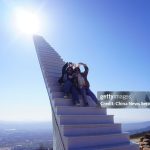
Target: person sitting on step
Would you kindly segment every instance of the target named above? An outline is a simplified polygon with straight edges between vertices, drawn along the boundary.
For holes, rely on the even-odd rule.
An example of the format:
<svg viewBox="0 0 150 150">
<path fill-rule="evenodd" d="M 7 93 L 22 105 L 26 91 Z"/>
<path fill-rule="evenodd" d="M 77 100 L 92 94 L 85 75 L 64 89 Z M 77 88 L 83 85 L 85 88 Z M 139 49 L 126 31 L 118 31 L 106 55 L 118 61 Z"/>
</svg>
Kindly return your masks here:
<svg viewBox="0 0 150 150">
<path fill-rule="evenodd" d="M 90 85 L 87 79 L 88 72 L 89 70 L 86 64 L 82 63 L 80 63 L 79 62 L 78 67 L 75 68 L 74 71 L 76 75 L 74 76 L 76 76 L 75 79 L 76 86 L 77 86 L 82 96 L 83 100 L 85 106 L 89 106 L 88 105 L 87 95 L 91 97 L 91 99 L 95 102 L 97 106 L 100 106 L 100 104 L 98 100 L 94 94 L 90 89 L 90 87 L 89 89 Z M 81 64 L 83 66 L 85 70 L 83 71 L 85 72 L 81 72 L 80 68 Z"/>
<path fill-rule="evenodd" d="M 68 98 L 70 93 L 71 93 L 72 97 L 73 103 L 78 106 L 80 105 L 79 100 L 79 94 L 77 88 L 74 86 L 73 81 L 73 63 L 69 62 L 68 64 L 68 62 L 63 66 L 62 71 L 62 75 L 58 81 L 61 85 L 63 85 L 64 94 L 64 98 Z"/>
</svg>

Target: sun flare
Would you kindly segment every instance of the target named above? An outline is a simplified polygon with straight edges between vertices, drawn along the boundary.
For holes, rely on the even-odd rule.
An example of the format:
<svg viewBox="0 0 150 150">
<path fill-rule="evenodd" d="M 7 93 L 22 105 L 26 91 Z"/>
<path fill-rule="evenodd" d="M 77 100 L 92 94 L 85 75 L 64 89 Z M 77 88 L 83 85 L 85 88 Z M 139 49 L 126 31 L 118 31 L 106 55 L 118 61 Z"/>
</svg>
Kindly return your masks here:
<svg viewBox="0 0 150 150">
<path fill-rule="evenodd" d="M 17 9 L 15 12 L 16 25 L 17 29 L 23 33 L 28 34 L 34 34 L 38 33 L 40 28 L 40 24 L 38 15 L 31 11 L 29 11 L 22 9 Z"/>
</svg>

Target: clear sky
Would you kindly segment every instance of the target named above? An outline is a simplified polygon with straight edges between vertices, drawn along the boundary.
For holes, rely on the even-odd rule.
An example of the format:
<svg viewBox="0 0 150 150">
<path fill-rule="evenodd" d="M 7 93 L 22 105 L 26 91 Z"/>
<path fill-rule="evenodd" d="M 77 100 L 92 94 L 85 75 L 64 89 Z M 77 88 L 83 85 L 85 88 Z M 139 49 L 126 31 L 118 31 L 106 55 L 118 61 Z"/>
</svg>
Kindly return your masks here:
<svg viewBox="0 0 150 150">
<path fill-rule="evenodd" d="M 91 84 L 91 88 L 94 92 L 106 90 L 115 90 L 148 91 L 150 86 L 150 71 L 149 67 L 150 57 L 150 1 L 148 0 L 96 0 L 26 0 L 22 1 L 16 0 L 2 0 L 0 3 L 0 42 L 0 66 L 1 70 L 0 79 L 0 120 L 27 121 L 46 121 L 51 119 L 49 101 L 39 65 L 37 59 L 32 39 L 32 36 L 22 34 L 16 27 L 14 17 L 14 10 L 19 7 L 36 11 L 38 13 L 41 23 L 41 28 L 39 33 L 55 48 L 65 61 L 80 62 L 84 62 L 90 67 L 89 80 Z M 112 110 L 108 112 L 116 115 L 116 120 L 121 122 L 142 121 L 150 120 L 149 110 Z"/>
</svg>

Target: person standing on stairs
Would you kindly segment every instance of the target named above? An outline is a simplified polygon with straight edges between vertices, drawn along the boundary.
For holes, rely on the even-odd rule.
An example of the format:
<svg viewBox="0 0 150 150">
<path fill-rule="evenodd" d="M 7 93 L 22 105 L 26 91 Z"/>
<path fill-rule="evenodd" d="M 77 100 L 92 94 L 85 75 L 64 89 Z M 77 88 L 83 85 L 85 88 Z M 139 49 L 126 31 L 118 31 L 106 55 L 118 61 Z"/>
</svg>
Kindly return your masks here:
<svg viewBox="0 0 150 150">
<path fill-rule="evenodd" d="M 91 97 L 94 102 L 95 102 L 97 106 L 100 106 L 100 104 L 98 100 L 94 94 L 90 89 L 90 87 L 89 89 L 90 85 L 87 79 L 88 72 L 89 70 L 86 64 L 82 63 L 80 63 L 79 62 L 78 67 L 75 68 L 74 71 L 76 75 L 74 76 L 76 76 L 75 83 L 79 90 L 82 96 L 84 104 L 86 107 L 88 104 L 87 95 Z M 83 72 L 81 72 L 80 68 L 81 64 L 84 68 L 86 70 Z"/>
<path fill-rule="evenodd" d="M 63 66 L 62 71 L 62 75 L 58 81 L 61 85 L 63 85 L 64 94 L 64 98 L 68 98 L 70 93 L 72 94 L 72 98 L 73 102 L 76 106 L 79 106 L 80 105 L 79 98 L 79 94 L 77 88 L 74 86 L 73 81 L 74 80 L 73 75 L 73 71 L 74 73 L 73 68 L 73 63 L 69 62 L 68 64 L 68 62 Z"/>
</svg>

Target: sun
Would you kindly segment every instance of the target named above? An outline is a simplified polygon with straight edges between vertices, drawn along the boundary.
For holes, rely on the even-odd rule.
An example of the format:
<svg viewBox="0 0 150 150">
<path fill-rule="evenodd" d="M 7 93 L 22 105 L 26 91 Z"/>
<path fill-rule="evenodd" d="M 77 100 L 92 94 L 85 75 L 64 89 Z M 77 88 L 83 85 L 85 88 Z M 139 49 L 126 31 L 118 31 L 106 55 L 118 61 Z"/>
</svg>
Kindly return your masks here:
<svg viewBox="0 0 150 150">
<path fill-rule="evenodd" d="M 15 14 L 15 21 L 17 29 L 18 30 L 23 33 L 28 34 L 32 34 L 30 35 L 37 34 L 39 32 L 40 26 L 40 22 L 39 18 L 37 14 L 31 11 L 22 9 L 16 9 Z"/>
</svg>

